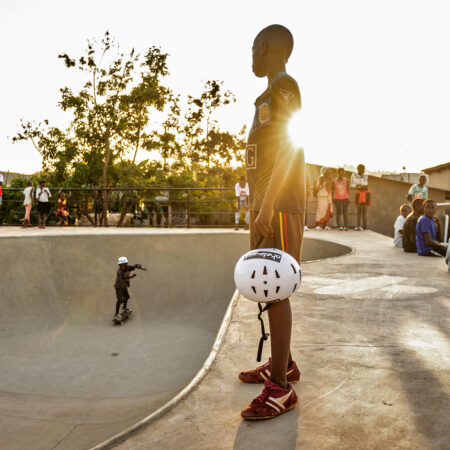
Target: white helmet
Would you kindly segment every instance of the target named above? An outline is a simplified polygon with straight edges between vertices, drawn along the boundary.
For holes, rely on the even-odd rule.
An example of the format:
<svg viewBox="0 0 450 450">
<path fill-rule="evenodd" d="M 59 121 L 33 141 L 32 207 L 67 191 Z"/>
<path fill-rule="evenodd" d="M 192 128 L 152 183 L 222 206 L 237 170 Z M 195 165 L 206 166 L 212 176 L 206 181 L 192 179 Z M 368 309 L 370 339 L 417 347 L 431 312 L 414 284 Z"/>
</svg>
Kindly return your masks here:
<svg viewBox="0 0 450 450">
<path fill-rule="evenodd" d="M 283 300 L 289 297 L 299 288 L 301 280 L 301 269 L 299 264 L 291 255 L 278 249 L 272 248 L 263 248 L 249 251 L 240 258 L 235 267 L 234 274 L 234 281 L 239 292 L 245 297 L 256 302 L 267 302 L 279 300 Z"/>
<path fill-rule="evenodd" d="M 119 257 L 118 260 L 118 265 L 126 263 L 128 263 L 128 262 L 127 258 L 122 256 L 123 257 Z"/>
</svg>

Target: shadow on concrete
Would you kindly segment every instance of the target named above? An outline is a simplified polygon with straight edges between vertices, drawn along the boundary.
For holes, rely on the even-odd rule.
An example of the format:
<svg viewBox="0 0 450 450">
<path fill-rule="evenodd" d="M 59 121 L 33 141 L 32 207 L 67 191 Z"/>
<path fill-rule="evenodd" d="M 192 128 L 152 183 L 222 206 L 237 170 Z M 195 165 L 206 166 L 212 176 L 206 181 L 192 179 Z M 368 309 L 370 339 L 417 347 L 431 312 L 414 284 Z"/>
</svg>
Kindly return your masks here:
<svg viewBox="0 0 450 450">
<path fill-rule="evenodd" d="M 296 446 L 298 427 L 299 408 L 298 407 L 290 411 L 275 419 L 270 420 L 242 421 L 237 431 L 233 449 L 236 450 L 247 450 L 255 448 L 260 448 L 261 442 L 265 442 L 263 448 L 266 450 L 295 450 Z"/>
</svg>

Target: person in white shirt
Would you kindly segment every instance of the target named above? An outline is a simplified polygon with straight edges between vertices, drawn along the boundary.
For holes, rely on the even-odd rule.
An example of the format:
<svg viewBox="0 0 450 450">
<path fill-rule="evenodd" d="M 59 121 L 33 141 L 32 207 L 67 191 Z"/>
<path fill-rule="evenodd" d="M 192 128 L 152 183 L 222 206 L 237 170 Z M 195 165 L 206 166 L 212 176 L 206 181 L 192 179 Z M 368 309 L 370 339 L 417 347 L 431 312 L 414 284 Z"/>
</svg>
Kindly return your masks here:
<svg viewBox="0 0 450 450">
<path fill-rule="evenodd" d="M 248 229 L 249 223 L 248 198 L 249 200 L 249 187 L 247 182 L 245 176 L 241 176 L 239 182 L 235 186 L 236 205 L 235 220 L 235 230 L 239 230 L 239 223 L 242 210 L 244 210 L 246 223 L 245 229 Z"/>
<path fill-rule="evenodd" d="M 31 180 L 28 180 L 27 185 L 23 192 L 24 196 L 24 202 L 23 202 L 25 209 L 25 215 L 23 225 L 23 227 L 30 227 L 32 226 L 30 220 L 30 213 L 32 208 L 33 202 L 33 196 L 34 188 Z"/>
<path fill-rule="evenodd" d="M 407 216 L 410 214 L 411 210 L 409 204 L 402 204 L 400 208 L 400 214 L 397 218 L 394 225 L 394 240 L 393 242 L 395 247 L 402 248 L 403 230 L 403 226 Z"/>
<path fill-rule="evenodd" d="M 49 199 L 51 196 L 50 190 L 46 187 L 44 181 L 40 181 L 40 187 L 36 191 L 36 198 L 38 201 L 38 224 L 39 228 L 45 228 L 46 224 L 47 217 L 50 211 L 50 206 Z"/>
<path fill-rule="evenodd" d="M 371 205 L 371 194 L 369 190 L 368 183 L 368 175 L 364 173 L 365 171 L 365 167 L 362 163 L 357 166 L 357 173 L 353 173 L 351 179 L 350 187 L 354 188 L 356 189 L 355 198 L 355 203 L 357 207 L 357 226 L 355 229 L 356 231 L 360 231 L 367 228 L 367 206 Z"/>
</svg>

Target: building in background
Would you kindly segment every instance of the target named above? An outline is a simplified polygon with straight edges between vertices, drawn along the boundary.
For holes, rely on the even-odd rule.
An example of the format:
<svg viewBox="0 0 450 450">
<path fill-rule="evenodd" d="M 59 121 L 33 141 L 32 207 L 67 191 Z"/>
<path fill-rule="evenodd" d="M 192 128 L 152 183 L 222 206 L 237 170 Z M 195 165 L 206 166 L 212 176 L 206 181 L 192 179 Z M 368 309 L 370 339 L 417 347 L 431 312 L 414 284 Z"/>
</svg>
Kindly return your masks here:
<svg viewBox="0 0 450 450">
<path fill-rule="evenodd" d="M 396 181 L 400 181 L 413 184 L 418 182 L 417 181 L 419 176 L 423 174 L 424 173 L 416 173 L 405 172 L 401 173 L 389 173 L 385 174 L 384 172 L 381 176 L 383 178 L 392 180 Z"/>
<path fill-rule="evenodd" d="M 14 178 L 29 178 L 32 176 L 30 175 L 6 171 L 1 171 L 0 169 L 0 174 L 4 175 L 3 176 L 3 185 L 5 186 L 9 185 Z"/>
<path fill-rule="evenodd" d="M 427 185 L 433 187 L 443 189 L 450 190 L 450 162 L 448 162 L 443 164 L 425 169 L 422 170 L 427 176 L 428 180 Z"/>
</svg>

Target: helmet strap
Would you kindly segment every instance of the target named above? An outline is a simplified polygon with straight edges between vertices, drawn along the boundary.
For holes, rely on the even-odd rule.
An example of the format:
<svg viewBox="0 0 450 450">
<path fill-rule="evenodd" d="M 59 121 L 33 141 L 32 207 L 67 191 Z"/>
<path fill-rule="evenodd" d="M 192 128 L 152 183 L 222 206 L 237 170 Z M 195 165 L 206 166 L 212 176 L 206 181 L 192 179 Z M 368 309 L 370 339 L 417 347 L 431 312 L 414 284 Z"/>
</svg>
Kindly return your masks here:
<svg viewBox="0 0 450 450">
<path fill-rule="evenodd" d="M 258 303 L 259 313 L 257 317 L 260 322 L 261 328 L 261 336 L 258 347 L 257 358 L 257 362 L 261 362 L 262 353 L 264 342 L 268 339 L 270 334 L 265 332 L 265 329 L 264 322 L 261 316 L 263 312 L 268 310 L 273 304 L 274 303 L 267 303 L 265 307 L 263 308 L 260 303 Z"/>
</svg>

